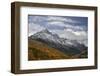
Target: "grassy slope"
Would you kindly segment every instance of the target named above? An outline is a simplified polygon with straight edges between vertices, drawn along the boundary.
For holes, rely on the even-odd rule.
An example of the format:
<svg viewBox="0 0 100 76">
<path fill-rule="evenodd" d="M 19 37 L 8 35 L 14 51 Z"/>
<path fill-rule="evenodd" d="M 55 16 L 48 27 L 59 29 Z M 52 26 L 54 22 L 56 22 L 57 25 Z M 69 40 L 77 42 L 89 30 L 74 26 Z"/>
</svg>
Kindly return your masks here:
<svg viewBox="0 0 100 76">
<path fill-rule="evenodd" d="M 79 54 L 73 56 L 71 57 L 75 59 L 78 58 L 88 58 L 88 54 L 86 50 L 83 51 Z"/>
<path fill-rule="evenodd" d="M 44 60 L 57 59 L 67 59 L 72 58 L 68 55 L 66 55 L 58 50 L 48 46 L 45 44 L 35 40 L 29 40 L 28 43 L 29 43 L 28 46 L 28 59 L 31 60 Z"/>
</svg>

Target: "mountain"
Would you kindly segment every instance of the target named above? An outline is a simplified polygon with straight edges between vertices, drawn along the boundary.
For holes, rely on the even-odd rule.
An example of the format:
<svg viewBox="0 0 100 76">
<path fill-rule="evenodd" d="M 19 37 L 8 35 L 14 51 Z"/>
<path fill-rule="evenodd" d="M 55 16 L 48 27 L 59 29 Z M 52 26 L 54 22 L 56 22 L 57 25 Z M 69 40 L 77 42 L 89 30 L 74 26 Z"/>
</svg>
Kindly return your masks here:
<svg viewBox="0 0 100 76">
<path fill-rule="evenodd" d="M 46 60 L 50 59 L 48 60 L 53 59 L 70 59 L 71 57 L 67 54 L 65 54 L 58 50 L 54 48 L 50 47 L 44 43 L 43 43 L 39 41 L 29 39 L 28 42 L 29 43 L 28 46 L 28 60 Z"/>
<path fill-rule="evenodd" d="M 80 54 L 83 50 L 87 50 L 87 47 L 83 44 L 78 43 L 78 41 L 74 40 L 64 39 L 66 38 L 60 38 L 57 34 L 53 34 L 46 29 L 44 30 L 43 30 L 34 34 L 30 36 L 29 35 L 29 40 L 33 40 L 38 41 L 42 43 L 44 43 L 50 47 L 54 48 L 60 51 L 61 52 L 65 53 L 66 54 L 73 55 Z"/>
<path fill-rule="evenodd" d="M 29 38 L 33 39 L 37 39 L 38 41 L 38 39 L 43 40 L 50 42 L 56 43 L 56 44 L 69 45 L 73 45 L 74 46 L 80 44 L 75 40 L 71 40 L 63 38 L 60 38 L 57 34 L 53 34 L 46 29 L 44 30 L 43 30 L 34 34 L 33 36 L 32 34 Z"/>
<path fill-rule="evenodd" d="M 60 40 L 58 39 L 61 39 L 57 36 L 59 35 L 53 34 L 46 29 L 44 30 L 43 30 L 34 34 L 33 36 L 32 34 L 30 38 L 35 39 L 41 39 L 51 41 L 55 42 L 59 42 Z"/>
</svg>

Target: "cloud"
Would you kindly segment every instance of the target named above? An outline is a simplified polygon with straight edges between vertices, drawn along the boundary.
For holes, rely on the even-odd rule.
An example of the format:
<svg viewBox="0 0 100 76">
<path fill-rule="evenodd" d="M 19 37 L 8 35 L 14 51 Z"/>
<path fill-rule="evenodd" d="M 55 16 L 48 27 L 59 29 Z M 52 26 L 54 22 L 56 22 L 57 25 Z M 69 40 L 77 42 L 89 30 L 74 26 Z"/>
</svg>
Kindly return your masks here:
<svg viewBox="0 0 100 76">
<path fill-rule="evenodd" d="M 28 36 L 33 35 L 33 34 L 42 30 L 45 29 L 45 28 L 37 24 L 33 23 L 29 23 L 29 29 L 28 33 L 29 31 Z"/>
<path fill-rule="evenodd" d="M 66 25 L 66 28 L 71 29 L 75 31 L 81 31 L 85 29 L 81 26 L 77 25 Z"/>
<path fill-rule="evenodd" d="M 68 28 L 69 30 L 69 28 L 75 30 L 82 30 L 87 29 L 82 27 L 86 25 L 81 25 L 80 27 L 80 23 L 79 20 L 76 20 L 72 18 L 63 16 L 45 16 L 39 15 L 41 16 L 31 15 L 33 16 L 29 16 L 29 23 L 34 23 L 39 25 L 43 27 L 49 29 L 47 30 L 59 29 L 59 31 L 61 27 L 61 30 L 64 30 L 64 28 Z M 77 24 L 76 25 L 76 23 L 77 23 Z M 79 24 L 78 25 L 78 23 L 79 23 Z"/>
<path fill-rule="evenodd" d="M 78 25 L 74 25 L 73 23 L 73 25 L 65 23 L 60 21 L 61 22 L 57 21 L 52 21 L 54 22 L 48 22 L 46 26 L 47 26 L 48 29 L 52 28 L 52 30 L 60 29 L 58 30 L 62 29 L 61 30 L 67 29 L 71 29 L 75 31 L 79 31 L 84 30 L 84 27 Z"/>
<path fill-rule="evenodd" d="M 74 40 L 82 40 L 86 38 L 87 37 L 87 33 L 84 31 L 75 31 L 71 29 L 63 29 L 65 30 L 60 31 L 62 30 L 53 30 L 53 32 L 58 34 L 60 37 L 69 39 Z"/>
<path fill-rule="evenodd" d="M 86 36 L 86 32 L 82 31 L 76 31 L 72 33 L 76 34 L 74 35 L 81 36 Z"/>
<path fill-rule="evenodd" d="M 67 17 L 63 16 L 65 17 L 61 16 L 38 16 L 32 15 L 34 16 L 29 16 L 29 21 L 28 19 L 29 23 L 29 36 L 33 34 L 42 30 L 47 29 L 51 32 L 59 35 L 60 37 L 69 39 L 74 40 L 76 40 L 80 42 L 81 43 L 85 43 L 83 44 L 87 45 L 87 34 L 88 36 L 87 31 L 87 29 L 86 31 L 87 27 L 87 23 L 86 25 L 87 22 L 83 22 L 87 20 L 83 20 L 82 21 L 83 17 L 77 19 L 76 17 L 71 18 L 73 17 Z"/>
<path fill-rule="evenodd" d="M 57 34 L 59 37 L 64 38 L 71 40 L 77 40 L 78 42 L 83 44 L 87 46 L 87 32 L 85 31 L 75 31 L 71 29 L 63 29 L 65 30 L 60 31 L 62 30 L 53 30 L 52 32 Z"/>
<path fill-rule="evenodd" d="M 27 17 L 29 18 L 28 19 L 29 23 L 38 23 L 39 24 L 43 22 L 46 22 L 46 18 L 48 17 L 43 16 L 31 15 Z"/>
<path fill-rule="evenodd" d="M 51 21 L 53 22 L 48 22 L 49 25 L 59 25 L 63 26 L 64 23 L 60 21 Z M 65 26 L 65 25 L 64 24 L 64 26 Z"/>
<path fill-rule="evenodd" d="M 54 16 L 56 17 L 52 16 L 50 18 L 49 16 L 47 20 L 50 22 L 54 21 L 63 22 L 75 23 L 79 23 L 79 22 L 70 18 L 60 17 Z"/>
</svg>

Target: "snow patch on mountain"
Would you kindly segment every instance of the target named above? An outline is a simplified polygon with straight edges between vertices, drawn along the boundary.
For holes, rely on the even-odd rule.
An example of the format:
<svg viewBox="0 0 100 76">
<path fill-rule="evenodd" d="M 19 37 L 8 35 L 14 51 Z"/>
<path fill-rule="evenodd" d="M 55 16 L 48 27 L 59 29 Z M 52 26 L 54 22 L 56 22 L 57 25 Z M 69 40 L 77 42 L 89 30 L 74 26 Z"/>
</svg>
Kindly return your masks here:
<svg viewBox="0 0 100 76">
<path fill-rule="evenodd" d="M 46 29 L 44 30 L 43 30 L 34 34 L 30 36 L 32 39 L 41 39 L 53 42 L 64 45 L 71 45 L 76 46 L 74 45 L 80 44 L 77 40 L 73 40 L 65 38 L 58 37 L 60 36 L 56 34 L 53 34 Z"/>
</svg>

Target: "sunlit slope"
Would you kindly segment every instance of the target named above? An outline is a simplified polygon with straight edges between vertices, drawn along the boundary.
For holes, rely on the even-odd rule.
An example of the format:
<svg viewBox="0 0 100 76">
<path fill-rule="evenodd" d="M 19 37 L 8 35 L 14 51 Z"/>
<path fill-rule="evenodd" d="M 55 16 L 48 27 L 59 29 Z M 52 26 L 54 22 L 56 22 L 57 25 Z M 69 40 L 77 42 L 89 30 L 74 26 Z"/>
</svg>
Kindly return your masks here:
<svg viewBox="0 0 100 76">
<path fill-rule="evenodd" d="M 54 48 L 50 47 L 44 43 L 34 40 L 28 40 L 28 60 L 44 60 L 57 59 L 67 59 L 72 58 L 68 55 L 67 55 L 60 51 Z"/>
</svg>

